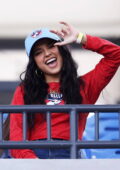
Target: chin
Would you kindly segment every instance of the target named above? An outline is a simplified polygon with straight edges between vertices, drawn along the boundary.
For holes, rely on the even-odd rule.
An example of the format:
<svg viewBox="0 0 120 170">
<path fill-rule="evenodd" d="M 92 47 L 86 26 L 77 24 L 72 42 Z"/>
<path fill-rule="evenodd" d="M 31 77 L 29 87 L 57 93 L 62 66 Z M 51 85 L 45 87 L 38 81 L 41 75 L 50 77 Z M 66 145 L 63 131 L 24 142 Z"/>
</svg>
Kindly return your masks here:
<svg viewBox="0 0 120 170">
<path fill-rule="evenodd" d="M 61 71 L 59 70 L 55 70 L 54 72 L 54 70 L 50 72 L 45 73 L 47 74 L 45 75 L 54 76 L 58 76 L 59 78 Z"/>
<path fill-rule="evenodd" d="M 55 74 L 60 74 L 61 70 L 62 69 L 57 69 L 59 68 L 55 69 L 54 69 L 49 72 L 49 74 L 55 75 L 53 74 L 57 75 Z"/>
</svg>

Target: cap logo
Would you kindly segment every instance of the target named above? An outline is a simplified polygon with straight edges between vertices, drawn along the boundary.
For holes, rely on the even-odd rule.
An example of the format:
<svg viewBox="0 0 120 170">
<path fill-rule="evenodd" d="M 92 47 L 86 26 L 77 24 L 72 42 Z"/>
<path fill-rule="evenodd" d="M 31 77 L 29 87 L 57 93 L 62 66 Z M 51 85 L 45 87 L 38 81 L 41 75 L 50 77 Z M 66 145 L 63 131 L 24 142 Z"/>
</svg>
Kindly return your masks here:
<svg viewBox="0 0 120 170">
<path fill-rule="evenodd" d="M 31 34 L 32 39 L 33 38 L 35 38 L 41 34 L 43 32 L 40 30 L 38 30 L 34 32 Z"/>
</svg>

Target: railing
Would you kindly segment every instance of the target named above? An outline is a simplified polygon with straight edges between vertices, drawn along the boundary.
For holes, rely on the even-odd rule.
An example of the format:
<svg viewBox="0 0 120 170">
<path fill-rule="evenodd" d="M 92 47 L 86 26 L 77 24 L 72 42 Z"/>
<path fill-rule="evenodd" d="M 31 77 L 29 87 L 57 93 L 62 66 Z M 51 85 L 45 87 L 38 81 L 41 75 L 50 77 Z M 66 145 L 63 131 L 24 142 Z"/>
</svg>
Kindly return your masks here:
<svg viewBox="0 0 120 170">
<path fill-rule="evenodd" d="M 43 105 L 35 105 L 13 106 L 3 105 L 5 106 L 0 106 L 0 148 L 3 149 L 25 149 L 30 148 L 28 149 L 39 148 L 70 148 L 71 152 L 71 158 L 77 158 L 77 150 L 81 148 L 120 148 L 120 137 L 118 140 L 112 141 L 99 141 L 99 112 L 104 112 L 107 114 L 110 112 L 116 112 L 120 113 L 120 109 L 120 105 L 57 105 L 53 106 Z M 4 141 L 3 138 L 3 113 L 15 113 L 13 114 L 19 113 L 23 113 L 23 141 L 17 141 L 19 142 L 13 141 Z M 46 140 L 36 141 L 28 141 L 27 138 L 27 113 L 41 113 L 39 112 L 47 114 L 46 115 L 47 127 L 47 138 Z M 57 113 L 66 113 L 70 114 L 70 139 L 69 141 L 63 140 L 60 141 L 51 139 L 51 114 L 52 112 Z M 94 112 L 95 114 L 95 140 L 93 141 L 82 141 L 78 140 L 77 118 L 77 114 L 81 112 L 83 113 L 90 112 Z M 120 136 L 120 114 L 119 115 L 119 138 Z"/>
</svg>

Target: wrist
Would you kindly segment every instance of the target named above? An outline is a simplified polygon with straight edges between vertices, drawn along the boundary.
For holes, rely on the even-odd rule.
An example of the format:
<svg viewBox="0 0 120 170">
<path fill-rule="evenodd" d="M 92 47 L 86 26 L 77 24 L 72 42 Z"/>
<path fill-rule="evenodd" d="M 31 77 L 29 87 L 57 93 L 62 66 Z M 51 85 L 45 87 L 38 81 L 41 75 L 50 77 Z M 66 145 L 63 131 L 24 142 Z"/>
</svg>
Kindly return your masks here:
<svg viewBox="0 0 120 170">
<path fill-rule="evenodd" d="M 86 42 L 86 35 L 84 33 L 80 32 L 79 32 L 77 36 L 76 43 L 81 44 L 79 43 L 85 44 Z"/>
</svg>

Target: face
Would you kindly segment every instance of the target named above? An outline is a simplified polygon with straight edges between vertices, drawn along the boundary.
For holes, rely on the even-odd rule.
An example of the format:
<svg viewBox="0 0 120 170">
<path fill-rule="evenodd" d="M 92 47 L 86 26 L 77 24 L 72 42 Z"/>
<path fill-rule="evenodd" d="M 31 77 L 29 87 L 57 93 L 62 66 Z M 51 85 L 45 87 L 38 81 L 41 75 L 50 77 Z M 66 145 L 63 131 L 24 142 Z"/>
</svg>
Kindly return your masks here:
<svg viewBox="0 0 120 170">
<path fill-rule="evenodd" d="M 38 41 L 33 50 L 33 53 L 34 59 L 38 67 L 44 74 L 47 82 L 54 81 L 59 81 L 60 75 L 61 70 L 63 62 L 62 57 L 57 46 L 54 46 L 55 41 L 54 41 L 50 39 L 44 39 L 39 41 Z"/>
</svg>

